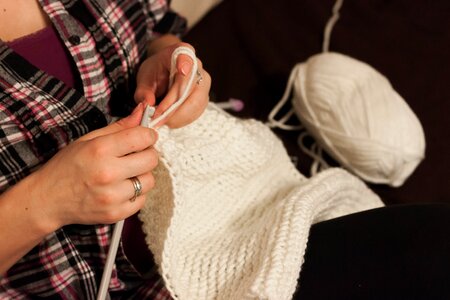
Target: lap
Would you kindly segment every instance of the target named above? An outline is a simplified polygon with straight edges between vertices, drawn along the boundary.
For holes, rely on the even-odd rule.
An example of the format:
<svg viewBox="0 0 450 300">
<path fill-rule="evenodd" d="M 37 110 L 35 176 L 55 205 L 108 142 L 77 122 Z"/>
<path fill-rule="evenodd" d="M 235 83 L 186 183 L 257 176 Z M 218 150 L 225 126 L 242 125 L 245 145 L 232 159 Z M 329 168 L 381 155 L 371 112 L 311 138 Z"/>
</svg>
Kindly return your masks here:
<svg viewBox="0 0 450 300">
<path fill-rule="evenodd" d="M 315 224 L 311 229 L 305 260 L 300 276 L 299 287 L 294 299 L 450 299 L 450 204 L 429 204 L 427 205 L 408 205 L 390 206 L 351 215 Z"/>
</svg>

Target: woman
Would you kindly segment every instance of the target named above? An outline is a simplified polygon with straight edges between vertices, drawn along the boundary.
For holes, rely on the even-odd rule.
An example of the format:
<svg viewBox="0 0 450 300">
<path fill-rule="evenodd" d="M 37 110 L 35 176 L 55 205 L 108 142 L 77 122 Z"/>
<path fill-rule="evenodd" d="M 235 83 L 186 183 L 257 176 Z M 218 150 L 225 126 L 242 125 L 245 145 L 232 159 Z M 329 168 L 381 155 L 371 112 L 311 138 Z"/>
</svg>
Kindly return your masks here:
<svg viewBox="0 0 450 300">
<path fill-rule="evenodd" d="M 136 184 L 142 186 L 142 195 L 154 186 L 152 171 L 159 159 L 152 146 L 158 138 L 156 132 L 139 126 L 144 104 L 154 105 L 162 97 L 155 114 L 161 114 L 176 100 L 178 88 L 185 82 L 192 66 L 191 58 L 180 56 L 177 62 L 177 73 L 174 85 L 167 91 L 171 53 L 181 42 L 177 36 L 183 32 L 184 23 L 178 16 L 169 10 L 167 1 L 128 0 L 124 1 L 96 0 L 89 1 L 21 0 L 14 1 L 0 0 L 0 84 L 1 154 L 0 239 L 0 298 L 53 297 L 59 299 L 95 299 L 107 252 L 112 229 L 112 224 L 126 218 L 123 246 L 119 250 L 110 288 L 112 298 L 165 298 L 168 294 L 147 256 L 136 250 L 135 244 L 142 245 L 134 214 L 143 206 L 145 199 L 136 188 Z M 211 77 L 200 67 L 200 79 L 187 100 L 166 122 L 170 127 L 181 127 L 195 120 L 207 106 Z M 130 115 L 113 123 L 118 117 L 128 114 L 134 96 L 136 106 Z M 127 258 L 127 254 L 138 262 L 133 263 Z"/>
</svg>

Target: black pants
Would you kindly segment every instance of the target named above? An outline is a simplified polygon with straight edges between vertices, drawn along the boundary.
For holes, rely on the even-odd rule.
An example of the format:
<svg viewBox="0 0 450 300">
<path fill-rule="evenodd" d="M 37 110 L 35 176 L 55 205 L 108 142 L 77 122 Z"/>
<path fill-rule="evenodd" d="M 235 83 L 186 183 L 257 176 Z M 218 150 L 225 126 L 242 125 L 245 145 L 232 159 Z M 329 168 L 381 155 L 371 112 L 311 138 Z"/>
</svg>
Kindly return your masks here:
<svg viewBox="0 0 450 300">
<path fill-rule="evenodd" d="M 426 205 L 406 205 L 386 207 L 355 214 L 319 223 L 312 226 L 304 262 L 300 276 L 298 290 L 293 299 L 409 299 L 450 299 L 450 204 L 428 204 Z"/>
</svg>

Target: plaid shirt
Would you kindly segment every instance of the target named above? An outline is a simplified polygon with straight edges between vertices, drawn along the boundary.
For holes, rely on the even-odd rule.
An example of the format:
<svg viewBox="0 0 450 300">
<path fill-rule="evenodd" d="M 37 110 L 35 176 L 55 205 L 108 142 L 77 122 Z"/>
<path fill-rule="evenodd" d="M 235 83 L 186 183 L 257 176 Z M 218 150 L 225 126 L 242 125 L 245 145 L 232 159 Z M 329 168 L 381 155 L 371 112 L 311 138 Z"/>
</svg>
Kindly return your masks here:
<svg viewBox="0 0 450 300">
<path fill-rule="evenodd" d="M 0 40 L 0 192 L 4 191 L 32 172 L 67 144 L 90 131 L 107 125 L 118 110 L 124 112 L 121 102 L 133 96 L 133 80 L 137 67 L 145 56 L 148 41 L 163 32 L 181 33 L 185 26 L 181 18 L 170 11 L 166 0 L 40 0 L 43 10 L 47 13 L 77 65 L 83 86 L 83 92 L 72 89 L 59 80 L 38 69 L 13 51 Z M 12 267 L 8 271 L 6 275 L 0 278 L 0 299 L 95 299 L 106 258 L 112 229 L 111 225 L 88 226 L 84 225 L 70 225 L 62 228 L 51 234 Z M 109 288 L 112 299 L 165 299 L 170 297 L 161 279 L 155 270 L 142 277 L 128 261 L 120 247 Z"/>
</svg>

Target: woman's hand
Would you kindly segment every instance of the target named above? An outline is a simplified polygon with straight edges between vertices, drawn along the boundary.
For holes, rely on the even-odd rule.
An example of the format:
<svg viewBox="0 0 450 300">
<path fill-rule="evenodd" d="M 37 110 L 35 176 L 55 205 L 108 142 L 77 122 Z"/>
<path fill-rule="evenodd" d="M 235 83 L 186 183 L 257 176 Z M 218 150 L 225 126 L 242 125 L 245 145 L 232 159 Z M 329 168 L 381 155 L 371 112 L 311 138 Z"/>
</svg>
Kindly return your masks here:
<svg viewBox="0 0 450 300">
<path fill-rule="evenodd" d="M 156 98 L 166 95 L 156 109 L 155 117 L 159 116 L 173 104 L 181 94 L 183 89 L 187 83 L 192 70 L 193 62 L 191 58 L 182 54 L 178 57 L 176 66 L 177 70 L 173 84 L 168 91 L 172 52 L 179 46 L 193 47 L 188 44 L 184 43 L 177 43 L 163 48 L 146 59 L 142 64 L 138 72 L 137 79 L 137 88 L 135 94 L 135 101 L 139 103 L 142 102 L 153 106 L 156 102 Z M 198 118 L 203 112 L 208 104 L 211 81 L 210 75 L 202 68 L 202 63 L 198 59 L 198 70 L 201 75 L 202 80 L 193 85 L 191 93 L 184 103 L 165 120 L 157 126 L 161 126 L 164 123 L 173 128 L 181 127 L 190 123 Z"/>
<path fill-rule="evenodd" d="M 135 213 L 143 206 L 145 199 L 144 194 L 154 186 L 154 179 L 151 171 L 157 165 L 158 159 L 157 152 L 151 147 L 157 141 L 157 133 L 153 130 L 138 126 L 143 112 L 143 105 L 139 105 L 130 116 L 106 127 L 89 133 L 60 151 L 47 163 L 32 175 L 37 189 L 35 205 L 39 206 L 45 214 L 46 221 L 51 221 L 52 226 L 56 229 L 67 224 L 75 223 L 80 224 L 114 223 Z M 133 202 L 129 201 L 134 195 L 134 187 L 130 179 L 136 176 L 142 184 L 142 196 L 138 197 Z"/>
</svg>

